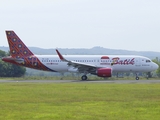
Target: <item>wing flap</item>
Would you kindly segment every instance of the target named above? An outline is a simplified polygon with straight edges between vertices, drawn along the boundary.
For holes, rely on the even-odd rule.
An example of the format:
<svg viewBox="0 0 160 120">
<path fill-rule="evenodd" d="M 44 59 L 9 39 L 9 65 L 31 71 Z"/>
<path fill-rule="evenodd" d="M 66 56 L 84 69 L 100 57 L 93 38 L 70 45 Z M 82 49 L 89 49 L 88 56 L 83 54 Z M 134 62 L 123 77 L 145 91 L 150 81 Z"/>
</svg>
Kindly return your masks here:
<svg viewBox="0 0 160 120">
<path fill-rule="evenodd" d="M 68 66 L 71 66 L 75 68 L 78 68 L 78 71 L 81 72 L 87 71 L 88 72 L 95 70 L 96 70 L 97 66 L 92 64 L 88 64 L 79 62 L 72 61 L 65 59 L 61 53 L 56 49 L 56 51 L 59 57 L 62 61 L 68 62 Z"/>
</svg>

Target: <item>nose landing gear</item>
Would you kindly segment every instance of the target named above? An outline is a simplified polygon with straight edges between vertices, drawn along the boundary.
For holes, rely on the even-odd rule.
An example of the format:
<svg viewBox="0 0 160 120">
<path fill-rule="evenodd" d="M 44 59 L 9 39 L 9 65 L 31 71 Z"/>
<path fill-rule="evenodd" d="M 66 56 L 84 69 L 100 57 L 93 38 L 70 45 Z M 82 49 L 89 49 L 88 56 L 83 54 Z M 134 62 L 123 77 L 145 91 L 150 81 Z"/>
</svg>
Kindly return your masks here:
<svg viewBox="0 0 160 120">
<path fill-rule="evenodd" d="M 138 74 L 136 72 L 136 80 L 139 80 Z"/>
</svg>

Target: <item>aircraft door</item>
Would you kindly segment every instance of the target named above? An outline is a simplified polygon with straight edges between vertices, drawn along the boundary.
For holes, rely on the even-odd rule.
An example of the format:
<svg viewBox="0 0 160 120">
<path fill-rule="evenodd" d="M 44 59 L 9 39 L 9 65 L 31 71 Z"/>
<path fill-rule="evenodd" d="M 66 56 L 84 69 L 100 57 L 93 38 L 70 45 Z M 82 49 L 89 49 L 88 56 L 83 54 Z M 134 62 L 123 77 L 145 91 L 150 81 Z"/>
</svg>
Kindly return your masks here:
<svg viewBox="0 0 160 120">
<path fill-rule="evenodd" d="M 136 67 L 140 67 L 141 65 L 141 63 L 140 58 L 136 58 L 135 61 L 135 65 Z"/>
</svg>

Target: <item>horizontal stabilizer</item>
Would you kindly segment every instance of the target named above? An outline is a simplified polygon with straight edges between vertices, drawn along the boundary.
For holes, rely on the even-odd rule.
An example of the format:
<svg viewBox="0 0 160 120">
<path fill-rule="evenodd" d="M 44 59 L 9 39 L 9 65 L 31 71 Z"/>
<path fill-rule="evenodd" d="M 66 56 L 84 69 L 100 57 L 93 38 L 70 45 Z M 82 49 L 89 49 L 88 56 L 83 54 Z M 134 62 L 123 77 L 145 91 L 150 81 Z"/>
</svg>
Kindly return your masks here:
<svg viewBox="0 0 160 120">
<path fill-rule="evenodd" d="M 2 60 L 7 62 L 12 61 L 16 62 L 17 63 L 24 63 L 24 59 L 20 58 L 16 58 L 8 57 L 3 57 Z"/>
</svg>

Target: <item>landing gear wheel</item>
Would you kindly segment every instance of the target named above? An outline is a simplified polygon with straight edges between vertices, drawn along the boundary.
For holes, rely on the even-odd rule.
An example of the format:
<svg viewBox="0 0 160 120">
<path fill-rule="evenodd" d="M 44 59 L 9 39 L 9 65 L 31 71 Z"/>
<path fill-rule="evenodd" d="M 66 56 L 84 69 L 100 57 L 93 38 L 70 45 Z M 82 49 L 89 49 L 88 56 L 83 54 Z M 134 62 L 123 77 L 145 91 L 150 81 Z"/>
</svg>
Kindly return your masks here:
<svg viewBox="0 0 160 120">
<path fill-rule="evenodd" d="M 136 80 L 139 80 L 139 77 L 137 75 Z"/>
<path fill-rule="evenodd" d="M 83 80 L 87 80 L 87 76 L 85 75 L 84 75 L 80 78 Z"/>
</svg>

